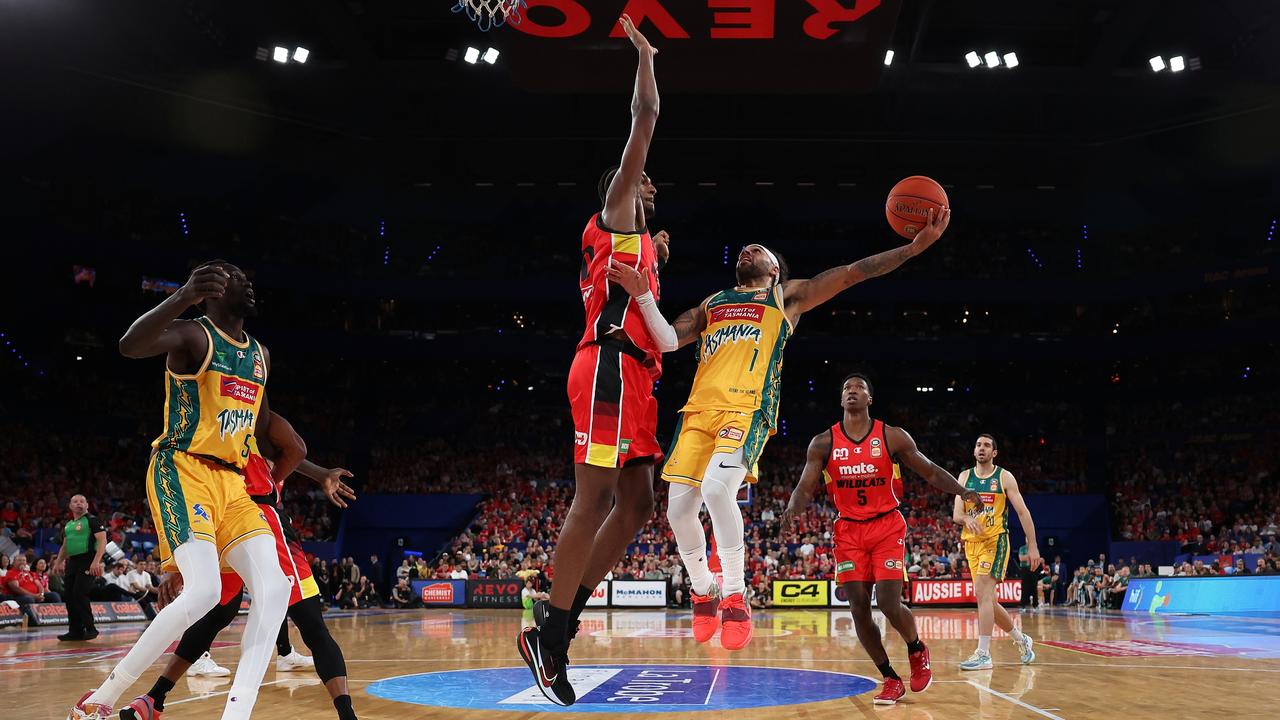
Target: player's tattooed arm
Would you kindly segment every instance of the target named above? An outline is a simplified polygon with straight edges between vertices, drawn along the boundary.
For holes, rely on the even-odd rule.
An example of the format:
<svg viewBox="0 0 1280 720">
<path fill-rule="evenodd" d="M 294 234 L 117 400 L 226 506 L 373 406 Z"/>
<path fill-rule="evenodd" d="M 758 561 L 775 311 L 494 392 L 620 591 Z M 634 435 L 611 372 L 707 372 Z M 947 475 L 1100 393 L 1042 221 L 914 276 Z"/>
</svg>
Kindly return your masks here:
<svg viewBox="0 0 1280 720">
<path fill-rule="evenodd" d="M 820 486 L 823 470 L 829 458 L 832 446 L 831 432 L 827 431 L 812 438 L 807 451 L 806 462 L 799 481 L 791 496 L 783 517 L 784 527 L 803 514 Z"/>
<path fill-rule="evenodd" d="M 885 432 L 890 453 L 931 485 L 947 493 L 960 496 L 966 502 L 976 505 L 976 511 L 981 512 L 984 506 L 980 495 L 975 491 L 967 490 L 947 471 L 934 463 L 919 450 L 913 438 L 902 428 L 886 425 Z"/>
<path fill-rule="evenodd" d="M 784 284 L 784 296 L 789 316 L 793 318 L 828 301 L 844 290 L 865 280 L 887 274 L 895 270 L 911 258 L 923 252 L 936 242 L 949 225 L 950 209 L 944 209 L 935 217 L 931 210 L 928 224 L 916 236 L 911 243 L 867 257 L 850 264 L 834 267 L 820 273 L 811 279 L 791 280 Z"/>
<path fill-rule="evenodd" d="M 706 328 L 706 313 L 701 305 L 688 310 L 678 317 L 673 326 L 677 340 L 677 348 L 690 344 L 699 337 L 700 333 Z"/>
</svg>

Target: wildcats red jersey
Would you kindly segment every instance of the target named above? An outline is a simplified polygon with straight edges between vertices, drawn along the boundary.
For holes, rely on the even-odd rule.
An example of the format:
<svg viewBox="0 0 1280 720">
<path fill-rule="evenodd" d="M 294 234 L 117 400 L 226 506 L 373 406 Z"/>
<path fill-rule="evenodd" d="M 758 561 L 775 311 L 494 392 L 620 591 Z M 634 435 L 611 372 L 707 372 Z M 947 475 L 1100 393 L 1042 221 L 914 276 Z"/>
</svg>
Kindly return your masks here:
<svg viewBox="0 0 1280 720">
<path fill-rule="evenodd" d="M 841 517 L 854 520 L 865 520 L 894 511 L 900 506 L 902 495 L 902 483 L 899 468 L 889 453 L 884 422 L 875 419 L 867 435 L 859 440 L 849 437 L 841 423 L 836 423 L 830 430 L 832 438 L 832 449 L 824 471 L 824 480 Z"/>
<path fill-rule="evenodd" d="M 637 233 L 622 233 L 606 228 L 599 213 L 592 216 L 583 232 L 581 252 L 583 260 L 580 273 L 580 288 L 585 310 L 586 328 L 579 349 L 605 338 L 613 330 L 622 329 L 628 338 L 645 356 L 644 364 L 653 380 L 661 376 L 661 355 L 645 324 L 639 308 L 627 292 L 619 287 L 610 287 L 607 275 L 611 260 L 615 259 L 638 270 L 643 267 L 649 269 L 649 286 L 655 300 L 659 299 L 658 261 L 651 237 L 647 229 Z"/>
<path fill-rule="evenodd" d="M 251 453 L 244 469 L 244 476 L 246 491 L 251 497 L 273 496 L 276 504 L 280 501 L 280 487 L 276 485 L 272 476 L 271 470 L 266 460 L 255 453 Z"/>
</svg>

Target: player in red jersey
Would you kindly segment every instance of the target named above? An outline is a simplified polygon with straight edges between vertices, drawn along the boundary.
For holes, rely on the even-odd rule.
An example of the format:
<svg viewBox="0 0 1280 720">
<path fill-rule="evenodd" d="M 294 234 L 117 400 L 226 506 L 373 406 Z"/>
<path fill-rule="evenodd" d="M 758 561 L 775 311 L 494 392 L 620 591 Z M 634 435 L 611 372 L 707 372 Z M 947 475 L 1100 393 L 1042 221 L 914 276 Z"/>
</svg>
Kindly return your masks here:
<svg viewBox="0 0 1280 720">
<path fill-rule="evenodd" d="M 658 53 L 625 14 L 620 22 L 639 55 L 632 109 L 632 127 L 619 168 L 601 179 L 603 210 L 590 219 L 583 233 L 580 289 L 586 313 L 586 326 L 571 367 L 567 386 L 575 432 L 575 496 L 558 538 L 550 600 L 534 613 L 543 617 L 539 627 L 524 629 L 518 637 L 518 648 L 543 696 L 562 707 L 573 704 L 577 698 L 567 676 L 567 651 L 576 630 L 578 618 L 593 590 L 653 514 L 653 466 L 661 451 L 655 437 L 657 409 L 651 388 L 661 373 L 661 351 L 647 329 L 636 299 L 607 279 L 611 262 L 647 270 L 652 303 L 659 295 L 657 272 L 665 252 L 665 237 L 651 238 L 645 223 L 652 214 L 655 189 L 643 171 L 660 107 L 652 57 Z"/>
<path fill-rule="evenodd" d="M 286 419 L 275 413 L 268 413 L 259 419 L 269 442 L 262 447 L 276 462 L 271 463 L 256 452 L 251 453 L 244 471 L 245 490 L 259 507 L 272 531 L 281 568 L 290 582 L 289 615 L 313 654 L 315 670 L 330 695 L 340 720 L 358 720 L 352 705 L 343 653 L 324 623 L 321 597 L 300 544 L 280 506 L 284 480 L 296 470 L 318 482 L 333 505 L 346 508 L 346 501 L 355 499 L 354 491 L 342 481 L 351 473 L 342 468 L 326 469 L 306 460 L 306 445 Z M 138 697 L 120 711 L 121 720 L 160 720 L 168 693 L 182 676 L 211 646 L 216 636 L 236 618 L 242 601 L 244 584 L 237 574 L 222 573 L 222 593 L 220 603 L 184 633 L 163 673 L 149 692 Z M 181 573 L 173 573 L 160 585 L 160 601 L 162 606 L 173 599 L 183 586 Z M 291 654 L 280 646 L 288 644 L 287 626 L 282 626 L 277 645 L 282 656 Z"/>
<path fill-rule="evenodd" d="M 842 384 L 843 420 L 811 439 L 803 472 L 784 515 L 784 527 L 804 512 L 823 479 L 839 514 L 834 532 L 837 580 L 847 593 L 859 641 L 885 678 L 882 692 L 875 697 L 875 704 L 894 704 L 906 694 L 903 683 L 892 667 L 871 613 L 872 584 L 881 611 L 907 644 L 911 669 L 911 692 L 923 692 L 933 683 L 928 650 L 919 637 L 912 613 L 900 603 L 906 572 L 905 556 L 907 524 L 899 509 L 902 493 L 899 460 L 935 487 L 982 506 L 978 493 L 965 490 L 953 476 L 922 454 L 906 430 L 870 418 L 869 411 L 873 396 L 871 382 L 864 374 L 853 373 Z"/>
</svg>

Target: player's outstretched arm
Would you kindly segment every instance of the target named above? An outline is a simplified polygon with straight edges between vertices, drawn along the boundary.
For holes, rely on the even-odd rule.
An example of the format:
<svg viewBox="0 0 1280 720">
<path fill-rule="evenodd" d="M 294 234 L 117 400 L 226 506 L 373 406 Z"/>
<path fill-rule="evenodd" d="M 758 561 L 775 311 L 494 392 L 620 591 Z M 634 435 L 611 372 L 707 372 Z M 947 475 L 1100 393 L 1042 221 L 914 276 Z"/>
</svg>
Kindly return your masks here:
<svg viewBox="0 0 1280 720">
<path fill-rule="evenodd" d="M 936 217 L 931 209 L 928 222 L 909 244 L 862 259 L 848 265 L 838 266 L 825 271 L 810 279 L 799 279 L 787 281 L 783 287 L 788 314 L 793 318 L 826 302 L 844 290 L 862 281 L 886 274 L 898 268 L 909 259 L 922 253 L 938 240 L 949 224 L 950 208 L 944 208 Z"/>
<path fill-rule="evenodd" d="M 287 419 L 276 412 L 263 413 L 258 422 L 258 429 L 265 429 L 265 438 L 259 437 L 259 444 L 265 456 L 273 462 L 272 478 L 278 484 L 288 478 L 306 458 L 307 452 L 306 444 Z"/>
<path fill-rule="evenodd" d="M 1001 483 L 1007 500 L 1013 507 L 1017 514 L 1025 535 L 1028 549 L 1028 558 L 1030 569 L 1035 570 L 1040 566 L 1041 559 L 1036 538 L 1036 531 L 1032 517 L 1021 494 L 1020 489 L 1013 474 L 1005 470 L 1001 477 Z"/>
<path fill-rule="evenodd" d="M 658 52 L 634 25 L 629 16 L 624 14 L 619 21 L 638 52 L 639 59 L 632 105 L 632 125 L 630 135 L 624 150 L 620 167 L 607 190 L 605 206 L 602 212 L 602 220 L 606 226 L 625 231 L 640 228 L 644 219 L 637 217 L 636 189 L 643 173 L 659 112 L 659 98 L 654 70 L 653 58 Z"/>
<path fill-rule="evenodd" d="M 807 449 L 806 462 L 799 481 L 792 494 L 783 516 L 784 527 L 804 513 L 820 486 L 823 469 L 827 462 L 831 452 L 832 440 L 830 432 L 825 432 L 813 437 Z"/>
<path fill-rule="evenodd" d="M 178 321 L 179 316 L 190 307 L 209 298 L 221 297 L 225 291 L 229 276 L 220 265 L 205 265 L 195 269 L 182 287 L 154 308 L 136 319 L 119 341 L 119 349 L 122 355 L 137 359 L 168 353 L 178 356 L 173 358 L 181 370 L 190 366 L 193 360 L 203 358 L 207 351 L 207 338 L 204 332 L 191 321 Z"/>
<path fill-rule="evenodd" d="M 674 324 L 668 324 L 662 315 L 648 286 L 648 268 L 636 269 L 612 259 L 607 273 L 609 281 L 620 286 L 634 298 L 641 310 L 642 316 L 649 331 L 660 351 L 669 352 L 693 342 L 706 327 L 706 313 L 701 305 L 687 311 L 678 317 Z"/>
<path fill-rule="evenodd" d="M 967 490 L 947 471 L 934 463 L 920 452 L 914 440 L 904 429 L 893 426 L 886 426 L 885 431 L 890 453 L 913 471 L 922 477 L 930 484 L 945 492 L 959 496 L 966 502 L 976 505 L 978 511 L 982 510 L 984 506 L 980 495 L 975 491 Z"/>
<path fill-rule="evenodd" d="M 331 503 L 341 508 L 348 507 L 346 500 L 355 500 L 356 496 L 353 489 L 344 483 L 342 478 L 352 478 L 353 474 L 344 468 L 338 467 L 330 469 L 320 466 L 309 460 L 303 460 L 298 468 L 298 472 L 319 484 Z"/>
</svg>

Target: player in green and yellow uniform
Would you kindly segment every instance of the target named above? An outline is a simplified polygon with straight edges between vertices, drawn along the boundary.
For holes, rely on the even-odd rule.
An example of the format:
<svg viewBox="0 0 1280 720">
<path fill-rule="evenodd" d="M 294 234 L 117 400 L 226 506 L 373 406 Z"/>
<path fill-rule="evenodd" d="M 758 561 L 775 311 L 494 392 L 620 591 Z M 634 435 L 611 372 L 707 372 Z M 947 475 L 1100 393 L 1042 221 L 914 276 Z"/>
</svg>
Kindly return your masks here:
<svg viewBox="0 0 1280 720">
<path fill-rule="evenodd" d="M 961 537 L 965 547 L 965 554 L 973 579 L 979 618 L 979 644 L 974 653 L 960 664 L 961 670 L 980 670 L 993 668 L 989 647 L 993 626 L 997 624 L 1014 639 L 1023 663 L 1028 664 L 1034 660 L 1033 640 L 1014 626 L 1011 616 L 998 602 L 996 591 L 998 583 L 1004 579 L 1009 559 L 1008 518 L 1010 505 L 1016 511 L 1026 536 L 1030 569 L 1035 570 L 1040 563 L 1034 524 L 1012 473 L 993 463 L 998 452 L 995 439 L 989 433 L 978 436 L 974 449 L 975 467 L 961 472 L 958 479 L 965 489 L 978 492 L 984 503 L 982 511 L 975 511 L 974 506 L 956 497 L 953 508 L 953 521 L 964 526 Z"/>
<path fill-rule="evenodd" d="M 229 567 L 242 577 L 254 601 L 243 636 L 241 657 L 222 720 L 248 720 L 290 596 L 290 586 L 277 559 L 274 539 L 261 510 L 249 499 L 241 472 L 251 455 L 253 435 L 265 433 L 269 412 L 264 389 L 271 363 L 266 349 L 244 331 L 244 319 L 257 313 L 252 284 L 240 269 L 224 261 L 213 261 L 197 268 L 183 287 L 133 323 L 120 342 L 121 353 L 134 359 L 166 354 L 165 430 L 155 442 L 147 477 L 147 493 L 157 531 L 162 562 L 169 569 L 178 569 L 186 583 L 183 593 L 159 613 L 100 687 L 82 697 L 70 711 L 68 720 L 105 720 L 120 696 L 186 629 L 215 606 L 221 593 L 219 567 Z M 179 320 L 188 307 L 204 303 L 207 315 L 195 320 Z"/>
<path fill-rule="evenodd" d="M 706 642 L 720 625 L 722 646 L 733 651 L 745 647 L 752 637 L 750 611 L 744 600 L 744 523 L 735 499 L 742 482 L 756 482 L 758 458 L 770 436 L 776 433 L 783 351 L 802 314 L 824 303 L 852 285 L 889 272 L 935 243 L 949 224 L 950 210 L 944 209 L 908 244 L 849 264 L 831 268 L 810 279 L 788 280 L 786 267 L 776 254 L 761 244 L 748 244 L 740 253 L 736 270 L 737 286 L 714 294 L 669 325 L 663 318 L 649 289 L 645 270 L 613 263 L 609 280 L 623 286 L 635 299 L 658 347 L 665 353 L 696 341 L 698 369 L 661 477 L 672 484 L 667 514 L 692 582 L 695 640 Z M 704 501 L 710 514 L 724 577 L 723 600 L 714 597 L 715 583 L 706 563 L 705 537 L 698 516 Z"/>
</svg>

